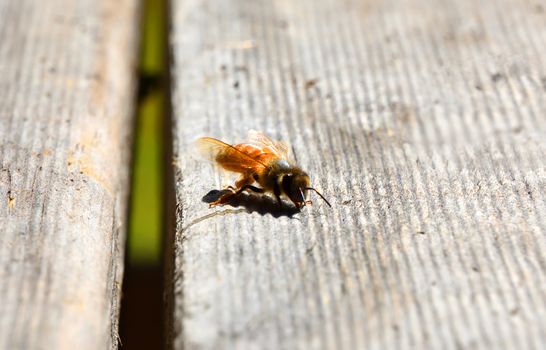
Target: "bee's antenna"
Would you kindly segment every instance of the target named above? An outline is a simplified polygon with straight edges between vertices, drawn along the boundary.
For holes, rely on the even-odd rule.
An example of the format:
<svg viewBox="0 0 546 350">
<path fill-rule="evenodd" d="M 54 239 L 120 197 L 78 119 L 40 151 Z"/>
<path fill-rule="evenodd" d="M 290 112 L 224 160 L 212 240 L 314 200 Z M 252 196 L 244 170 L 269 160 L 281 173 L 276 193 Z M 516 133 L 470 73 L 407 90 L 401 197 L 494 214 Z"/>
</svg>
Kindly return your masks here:
<svg viewBox="0 0 546 350">
<path fill-rule="evenodd" d="M 328 205 L 329 207 L 333 207 L 331 205 L 321 193 L 315 189 L 311 187 L 307 187 L 304 189 L 308 190 L 312 190 L 316 192 Z"/>
</svg>

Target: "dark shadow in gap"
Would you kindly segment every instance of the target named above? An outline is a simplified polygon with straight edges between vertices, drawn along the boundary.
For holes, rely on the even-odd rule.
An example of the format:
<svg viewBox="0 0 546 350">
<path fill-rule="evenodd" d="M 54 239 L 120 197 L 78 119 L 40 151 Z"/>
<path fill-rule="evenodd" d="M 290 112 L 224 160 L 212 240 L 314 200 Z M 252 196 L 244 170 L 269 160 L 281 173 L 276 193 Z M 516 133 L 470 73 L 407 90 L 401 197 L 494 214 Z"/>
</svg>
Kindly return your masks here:
<svg viewBox="0 0 546 350">
<path fill-rule="evenodd" d="M 244 207 L 248 213 L 258 212 L 261 215 L 270 214 L 276 218 L 283 216 L 290 217 L 290 218 L 301 211 L 293 205 L 289 204 L 285 201 L 282 202 L 282 209 L 276 199 L 264 194 L 257 194 L 242 192 L 241 194 L 235 195 L 224 204 L 234 207 Z M 206 203 L 211 203 L 220 198 L 223 194 L 231 192 L 229 190 L 210 190 L 201 200 Z"/>
<path fill-rule="evenodd" d="M 133 266 L 129 265 L 126 269 L 124 278 L 120 326 L 121 349 L 129 350 L 142 349 L 156 349 L 164 343 L 163 338 L 163 304 L 162 287 L 163 279 L 161 266 Z"/>
</svg>

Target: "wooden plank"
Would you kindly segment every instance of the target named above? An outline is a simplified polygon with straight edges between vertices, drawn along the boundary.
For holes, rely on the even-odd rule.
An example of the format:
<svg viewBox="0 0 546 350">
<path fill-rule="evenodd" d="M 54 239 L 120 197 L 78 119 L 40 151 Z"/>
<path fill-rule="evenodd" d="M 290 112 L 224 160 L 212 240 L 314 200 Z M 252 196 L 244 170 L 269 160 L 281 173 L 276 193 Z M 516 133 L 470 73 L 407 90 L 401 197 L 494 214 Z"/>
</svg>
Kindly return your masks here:
<svg viewBox="0 0 546 350">
<path fill-rule="evenodd" d="M 0 349 L 86 349 L 117 348 L 117 328 L 122 274 L 129 174 L 129 161 L 134 97 L 138 15 L 137 0 L 116 1 L 96 0 L 73 1 L 55 0 L 44 2 L 25 0 L 20 1 L 0 0 L 0 207 Z"/>
<path fill-rule="evenodd" d="M 174 271 L 171 295 L 173 305 L 172 340 L 175 349 L 299 349 L 540 348 L 546 341 L 546 228 L 546 67 L 540 48 L 546 47 L 545 8 L 535 2 L 505 0 L 492 2 L 411 0 L 405 1 L 307 0 L 251 1 L 179 0 L 172 3 L 172 25 L 174 153 L 177 210 L 172 265 Z M 195 155 L 192 144 L 197 136 L 208 135 L 232 142 L 241 142 L 249 128 L 262 130 L 274 138 L 291 141 L 300 164 L 311 174 L 313 182 L 332 201 L 333 210 L 314 196 L 314 205 L 291 217 L 247 212 L 244 206 L 209 209 L 200 199 L 210 190 L 233 183 L 233 177 L 225 176 Z"/>
</svg>

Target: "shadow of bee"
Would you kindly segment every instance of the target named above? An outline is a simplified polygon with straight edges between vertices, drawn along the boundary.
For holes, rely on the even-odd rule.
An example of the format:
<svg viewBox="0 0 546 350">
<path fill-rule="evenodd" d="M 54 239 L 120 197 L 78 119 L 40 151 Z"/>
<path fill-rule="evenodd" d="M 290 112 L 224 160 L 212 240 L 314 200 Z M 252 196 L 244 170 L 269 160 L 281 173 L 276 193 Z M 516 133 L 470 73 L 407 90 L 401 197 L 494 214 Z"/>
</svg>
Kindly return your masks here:
<svg viewBox="0 0 546 350">
<path fill-rule="evenodd" d="M 243 207 L 249 213 L 255 212 L 261 215 L 270 214 L 276 218 L 283 216 L 291 218 L 294 215 L 302 211 L 295 206 L 286 202 L 280 207 L 278 201 L 267 195 L 242 192 L 238 194 L 230 196 L 228 200 L 222 205 L 228 205 L 234 207 Z M 207 193 L 202 199 L 202 201 L 209 204 L 214 202 L 228 193 L 233 193 L 229 189 L 219 190 L 214 189 Z"/>
</svg>

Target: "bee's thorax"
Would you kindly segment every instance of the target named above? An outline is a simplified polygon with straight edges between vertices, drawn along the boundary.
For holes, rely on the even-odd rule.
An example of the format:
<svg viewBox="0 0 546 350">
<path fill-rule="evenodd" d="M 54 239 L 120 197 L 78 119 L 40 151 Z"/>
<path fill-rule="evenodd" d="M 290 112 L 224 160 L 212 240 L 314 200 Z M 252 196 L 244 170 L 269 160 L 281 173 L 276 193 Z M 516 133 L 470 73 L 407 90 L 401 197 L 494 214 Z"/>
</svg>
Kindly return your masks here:
<svg viewBox="0 0 546 350">
<path fill-rule="evenodd" d="M 280 169 L 290 169 L 291 167 L 290 163 L 287 161 L 283 159 L 281 159 L 276 161 L 276 166 Z"/>
</svg>

